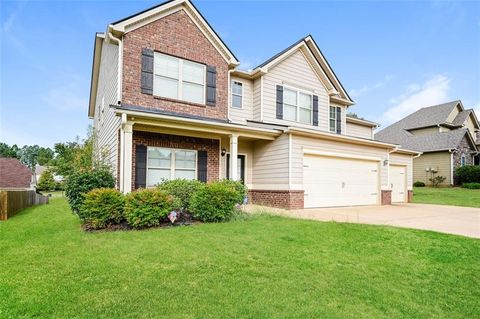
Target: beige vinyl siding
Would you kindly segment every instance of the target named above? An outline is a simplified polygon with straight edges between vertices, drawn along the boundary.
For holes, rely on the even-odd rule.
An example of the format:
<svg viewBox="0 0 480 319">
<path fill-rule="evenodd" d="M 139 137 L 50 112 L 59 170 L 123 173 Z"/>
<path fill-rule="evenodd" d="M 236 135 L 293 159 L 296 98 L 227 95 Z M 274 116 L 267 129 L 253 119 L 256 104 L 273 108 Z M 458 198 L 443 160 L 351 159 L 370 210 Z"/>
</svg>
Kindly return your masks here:
<svg viewBox="0 0 480 319">
<path fill-rule="evenodd" d="M 458 107 L 455 107 L 449 115 L 446 120 L 446 122 L 448 122 L 452 123 L 457 116 L 460 112 L 460 106 L 456 106 Z"/>
<path fill-rule="evenodd" d="M 368 139 L 372 139 L 373 132 L 372 128 L 367 126 L 354 123 L 346 122 L 346 135 L 350 136 L 363 138 Z"/>
<path fill-rule="evenodd" d="M 239 140 L 238 145 L 238 155 L 246 155 L 245 176 L 245 183 L 248 188 L 252 188 L 253 164 L 252 166 L 253 158 L 253 142 L 247 141 Z M 222 156 L 224 157 L 220 157 L 220 178 L 226 178 L 226 170 L 227 164 L 226 162 L 227 156 Z M 230 150 L 230 143 L 228 138 L 221 138 L 221 149 L 224 148 L 229 154 Z"/>
<path fill-rule="evenodd" d="M 471 114 L 467 119 L 465 125 L 466 128 L 468 128 L 475 142 L 477 140 L 477 136 L 475 131 L 475 127 L 474 123 L 472 119 L 472 118 Z"/>
<path fill-rule="evenodd" d="M 99 75 L 94 118 L 94 128 L 96 135 L 96 156 L 103 157 L 111 166 L 115 174 L 117 169 L 118 145 L 118 131 L 120 127 L 120 118 L 115 115 L 114 110 L 109 106 L 117 104 L 118 67 L 118 45 L 109 44 L 104 41 L 102 47 L 101 61 Z M 103 113 L 101 109 L 102 103 L 102 97 L 104 102 Z"/>
<path fill-rule="evenodd" d="M 257 121 L 261 121 L 261 85 L 262 77 L 255 79 L 253 83 L 253 103 L 252 108 L 253 120 Z"/>
<path fill-rule="evenodd" d="M 242 103 L 242 108 L 232 107 L 231 95 L 229 99 L 230 103 L 230 118 L 233 122 L 245 124 L 247 119 L 249 120 L 253 119 L 253 82 L 250 80 L 244 79 L 237 77 L 231 76 L 231 82 L 236 81 L 242 83 L 243 90 Z"/>
<path fill-rule="evenodd" d="M 297 50 L 284 60 L 270 69 L 268 73 L 263 76 L 264 80 L 263 87 L 263 119 L 265 122 L 276 123 L 326 131 L 329 131 L 329 96 L 325 87 L 312 68 L 301 51 Z M 318 96 L 319 118 L 319 123 L 318 127 L 289 121 L 280 120 L 276 119 L 276 85 L 287 86 L 307 91 Z M 345 120 L 345 109 L 342 110 L 343 118 L 342 122 L 344 126 Z M 344 128 L 342 126 L 342 132 L 345 132 Z"/>
<path fill-rule="evenodd" d="M 254 142 L 253 153 L 253 171 L 252 184 L 253 189 L 287 190 L 289 186 L 288 180 L 289 160 L 289 141 L 288 134 L 284 134 L 273 141 L 268 141 L 258 140 Z"/>
<path fill-rule="evenodd" d="M 303 150 L 305 149 L 314 150 L 322 152 L 337 153 L 347 157 L 349 156 L 372 157 L 377 158 L 381 161 L 380 170 L 380 177 L 382 189 L 388 187 L 388 172 L 387 167 L 382 164 L 387 158 L 387 150 L 385 149 L 359 145 L 354 145 L 347 142 L 343 142 L 324 140 L 317 138 L 312 138 L 292 135 L 292 173 L 291 181 L 293 189 L 303 189 Z"/>
<path fill-rule="evenodd" d="M 442 126 L 439 127 L 439 132 L 446 132 L 450 131 L 450 129 Z"/>
<path fill-rule="evenodd" d="M 414 135 L 420 136 L 423 135 L 427 135 L 434 134 L 439 132 L 439 127 L 427 127 L 429 128 L 424 128 L 412 130 L 408 131 Z"/>
<path fill-rule="evenodd" d="M 419 157 L 413 160 L 413 181 L 422 181 L 428 185 L 432 183 L 428 180 L 431 178 L 431 174 L 426 172 L 426 168 L 433 168 L 439 170 L 434 176 L 445 176 L 447 179 L 445 184 L 451 184 L 451 154 L 447 151 L 442 152 L 428 153 L 423 154 Z"/>
<path fill-rule="evenodd" d="M 395 165 L 406 166 L 407 176 L 407 188 L 408 190 L 412 190 L 413 184 L 413 156 L 411 155 L 395 153 L 391 153 L 393 154 L 390 154 L 390 165 Z"/>
</svg>

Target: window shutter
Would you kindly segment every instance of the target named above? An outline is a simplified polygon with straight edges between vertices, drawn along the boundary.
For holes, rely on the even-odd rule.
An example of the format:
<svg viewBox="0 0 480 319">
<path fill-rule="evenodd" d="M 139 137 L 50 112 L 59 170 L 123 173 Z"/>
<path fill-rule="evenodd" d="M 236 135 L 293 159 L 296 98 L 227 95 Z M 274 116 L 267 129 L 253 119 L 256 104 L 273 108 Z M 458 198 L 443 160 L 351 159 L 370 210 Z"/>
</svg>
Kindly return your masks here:
<svg viewBox="0 0 480 319">
<path fill-rule="evenodd" d="M 283 119 L 283 86 L 277 85 L 276 88 L 276 118 L 279 119 Z"/>
<path fill-rule="evenodd" d="M 336 107 L 336 114 L 337 130 L 337 134 L 341 134 L 342 115 L 341 109 L 340 107 Z"/>
<path fill-rule="evenodd" d="M 136 155 L 135 162 L 135 189 L 141 188 L 145 188 L 146 186 L 146 177 L 147 151 L 147 147 L 144 145 L 136 144 L 135 146 L 136 150 L 135 157 Z"/>
<path fill-rule="evenodd" d="M 202 182 L 207 182 L 207 162 L 208 158 L 207 151 L 198 151 L 197 154 L 198 158 L 197 159 L 197 168 L 198 170 L 197 179 Z"/>
<path fill-rule="evenodd" d="M 206 104 L 210 106 L 215 106 L 216 102 L 216 68 L 217 67 L 208 65 L 207 68 L 206 99 Z"/>
<path fill-rule="evenodd" d="M 318 97 L 317 95 L 313 95 L 313 126 L 318 126 Z"/>
<path fill-rule="evenodd" d="M 142 48 L 142 59 L 141 82 L 141 93 L 152 95 L 153 93 L 153 80 L 154 58 L 154 50 L 147 48 Z"/>
</svg>

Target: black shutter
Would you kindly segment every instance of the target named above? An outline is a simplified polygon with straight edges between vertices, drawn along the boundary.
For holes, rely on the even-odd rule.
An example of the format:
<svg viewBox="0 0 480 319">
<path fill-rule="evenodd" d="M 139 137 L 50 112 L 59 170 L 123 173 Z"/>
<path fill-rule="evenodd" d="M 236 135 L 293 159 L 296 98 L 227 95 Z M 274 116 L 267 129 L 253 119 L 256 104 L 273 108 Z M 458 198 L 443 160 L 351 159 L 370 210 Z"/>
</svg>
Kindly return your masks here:
<svg viewBox="0 0 480 319">
<path fill-rule="evenodd" d="M 146 186 L 146 175 L 147 153 L 147 147 L 144 145 L 136 144 L 136 148 L 135 173 L 135 189 L 141 188 L 145 188 Z"/>
<path fill-rule="evenodd" d="M 197 179 L 202 182 L 207 182 L 207 162 L 208 158 L 207 151 L 199 151 L 197 152 L 198 156 L 197 162 L 198 170 Z"/>
<path fill-rule="evenodd" d="M 206 104 L 210 106 L 215 106 L 216 102 L 216 68 L 217 67 L 208 65 L 207 68 L 207 75 L 206 100 Z"/>
<path fill-rule="evenodd" d="M 336 107 L 336 116 L 337 130 L 337 134 L 341 134 L 341 125 L 342 121 L 341 114 L 341 109 L 340 107 Z"/>
<path fill-rule="evenodd" d="M 317 95 L 313 95 L 313 126 L 318 126 L 318 97 Z"/>
<path fill-rule="evenodd" d="M 277 85 L 276 88 L 276 118 L 279 119 L 283 119 L 283 86 Z"/>
<path fill-rule="evenodd" d="M 154 57 L 154 52 L 152 49 L 144 48 L 142 50 L 142 59 L 141 82 L 141 93 L 153 95 L 153 79 Z"/>
</svg>

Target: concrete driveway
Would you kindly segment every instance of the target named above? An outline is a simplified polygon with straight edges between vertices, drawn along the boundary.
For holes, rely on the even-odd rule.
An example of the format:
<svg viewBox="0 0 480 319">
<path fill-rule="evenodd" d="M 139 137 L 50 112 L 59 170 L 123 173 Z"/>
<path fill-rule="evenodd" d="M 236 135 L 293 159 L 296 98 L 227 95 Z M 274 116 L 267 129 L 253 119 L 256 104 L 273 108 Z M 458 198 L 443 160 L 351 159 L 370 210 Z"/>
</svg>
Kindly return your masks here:
<svg viewBox="0 0 480 319">
<path fill-rule="evenodd" d="M 416 204 L 408 203 L 410 204 L 399 204 L 387 206 L 372 206 L 352 207 L 330 208 L 306 209 L 294 211 L 282 211 L 279 213 L 293 217 L 317 220 L 382 225 L 386 225 L 427 230 L 459 235 L 476 238 L 480 238 L 480 208 L 470 208 L 466 207 Z"/>
</svg>

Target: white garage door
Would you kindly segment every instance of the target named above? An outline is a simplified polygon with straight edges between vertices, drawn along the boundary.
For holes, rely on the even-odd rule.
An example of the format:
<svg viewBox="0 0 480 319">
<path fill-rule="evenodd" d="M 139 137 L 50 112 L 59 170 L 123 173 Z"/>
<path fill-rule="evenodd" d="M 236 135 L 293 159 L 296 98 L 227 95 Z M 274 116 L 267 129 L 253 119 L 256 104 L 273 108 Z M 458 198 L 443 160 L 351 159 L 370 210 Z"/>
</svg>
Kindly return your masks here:
<svg viewBox="0 0 480 319">
<path fill-rule="evenodd" d="M 390 180 L 392 192 L 392 203 L 396 203 L 405 202 L 406 194 L 406 166 L 396 166 L 392 165 L 390 168 Z"/>
<path fill-rule="evenodd" d="M 350 206 L 361 205 L 377 205 L 379 196 L 379 189 L 378 185 L 379 181 L 378 162 L 372 161 L 344 158 L 309 155 L 305 155 L 303 159 L 304 166 L 303 173 L 303 182 L 305 193 L 305 208 L 318 207 Z"/>
</svg>

